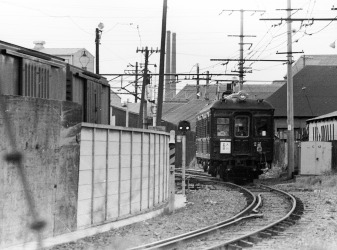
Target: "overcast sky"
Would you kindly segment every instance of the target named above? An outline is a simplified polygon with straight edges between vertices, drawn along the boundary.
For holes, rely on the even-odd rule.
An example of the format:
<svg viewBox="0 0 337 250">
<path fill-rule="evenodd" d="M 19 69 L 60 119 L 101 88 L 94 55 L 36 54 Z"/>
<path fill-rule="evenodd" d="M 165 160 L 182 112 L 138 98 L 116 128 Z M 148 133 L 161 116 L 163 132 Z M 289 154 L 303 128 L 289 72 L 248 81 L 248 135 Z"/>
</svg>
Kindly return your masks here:
<svg viewBox="0 0 337 250">
<path fill-rule="evenodd" d="M 94 1 L 82 0 L 60 0 L 56 1 L 40 0 L 0 0 L 0 40 L 26 47 L 33 48 L 35 40 L 45 40 L 45 48 L 87 48 L 94 56 L 95 52 L 95 29 L 101 21 L 105 25 L 101 39 L 100 56 L 100 73 L 123 73 L 129 63 L 144 62 L 144 55 L 136 52 L 137 48 L 148 46 L 155 48 L 160 47 L 161 35 L 163 0 L 98 0 Z M 196 63 L 200 64 L 200 72 L 227 73 L 237 69 L 237 63 L 233 62 L 225 66 L 220 62 L 209 61 L 213 59 L 239 58 L 239 37 L 232 37 L 228 35 L 240 35 L 240 12 L 230 12 L 222 10 L 262 10 L 266 11 L 264 15 L 250 11 L 244 12 L 244 35 L 257 37 L 245 37 L 244 42 L 253 44 L 249 51 L 249 45 L 245 45 L 244 57 L 252 59 L 285 59 L 285 55 L 276 52 L 286 52 L 287 46 L 286 23 L 273 27 L 280 21 L 261 21 L 260 18 L 277 18 L 286 17 L 286 11 L 277 9 L 286 9 L 288 0 L 168 0 L 167 29 L 177 34 L 177 73 L 196 73 Z M 313 22 L 293 22 L 293 52 L 304 51 L 304 55 L 317 54 L 333 54 L 337 51 L 329 46 L 337 37 L 337 22 L 321 21 Z M 302 9 L 293 12 L 293 18 L 336 18 L 337 10 L 331 10 L 334 4 L 337 8 L 337 0 L 292 0 L 292 9 Z M 245 66 L 252 66 L 252 73 L 246 75 L 245 80 L 257 81 L 262 82 L 282 79 L 286 72 L 286 66 L 281 63 L 246 62 Z M 159 53 L 151 55 L 150 64 L 159 64 Z M 159 71 L 158 67 L 150 69 L 154 72 Z M 302 54 L 294 54 L 295 60 Z M 118 86 L 118 81 L 112 83 Z"/>
</svg>

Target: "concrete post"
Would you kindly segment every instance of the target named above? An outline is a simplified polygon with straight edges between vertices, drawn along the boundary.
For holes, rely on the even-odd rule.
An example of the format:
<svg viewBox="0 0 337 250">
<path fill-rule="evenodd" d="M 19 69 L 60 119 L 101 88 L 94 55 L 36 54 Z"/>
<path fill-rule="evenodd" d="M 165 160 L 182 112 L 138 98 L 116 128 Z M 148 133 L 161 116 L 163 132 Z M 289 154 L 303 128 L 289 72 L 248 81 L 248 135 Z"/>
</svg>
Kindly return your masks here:
<svg viewBox="0 0 337 250">
<path fill-rule="evenodd" d="M 170 170 L 169 185 L 170 191 L 169 204 L 169 212 L 172 213 L 174 212 L 175 192 L 175 131 L 173 130 L 170 131 L 169 150 L 170 150 L 169 154 L 170 160 L 169 158 Z"/>
</svg>

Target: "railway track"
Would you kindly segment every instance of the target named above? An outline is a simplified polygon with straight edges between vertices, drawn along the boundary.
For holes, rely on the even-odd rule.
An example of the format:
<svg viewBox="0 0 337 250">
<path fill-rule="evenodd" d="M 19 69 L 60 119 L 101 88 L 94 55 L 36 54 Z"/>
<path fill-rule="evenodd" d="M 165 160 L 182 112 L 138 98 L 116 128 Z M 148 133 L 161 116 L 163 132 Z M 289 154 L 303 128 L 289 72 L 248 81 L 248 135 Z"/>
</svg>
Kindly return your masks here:
<svg viewBox="0 0 337 250">
<path fill-rule="evenodd" d="M 155 242 L 134 248 L 132 250 L 141 249 L 241 249 L 245 247 L 251 247 L 258 242 L 263 240 L 263 238 L 276 235 L 292 225 L 300 218 L 303 208 L 300 202 L 291 195 L 282 191 L 263 185 L 251 185 L 243 187 L 229 183 L 219 182 L 199 171 L 188 171 L 187 176 L 190 180 L 196 180 L 200 183 L 204 184 L 221 185 L 231 186 L 231 188 L 238 190 L 247 198 L 247 206 L 238 214 L 229 219 L 217 223 L 213 225 L 167 239 Z"/>
</svg>

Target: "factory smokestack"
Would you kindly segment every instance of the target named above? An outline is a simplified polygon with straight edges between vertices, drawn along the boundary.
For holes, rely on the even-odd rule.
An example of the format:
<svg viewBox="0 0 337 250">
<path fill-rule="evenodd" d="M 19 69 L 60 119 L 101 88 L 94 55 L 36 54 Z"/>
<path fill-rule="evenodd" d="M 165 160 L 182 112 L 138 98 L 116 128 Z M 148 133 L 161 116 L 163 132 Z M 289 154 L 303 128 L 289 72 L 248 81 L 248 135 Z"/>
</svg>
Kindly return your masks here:
<svg viewBox="0 0 337 250">
<path fill-rule="evenodd" d="M 172 74 L 176 74 L 176 33 L 172 33 L 172 53 L 171 72 Z M 176 82 L 173 75 L 173 77 L 171 77 L 171 81 L 172 79 L 170 86 L 171 86 L 170 91 L 171 89 L 171 98 L 174 98 L 176 94 Z"/>
<path fill-rule="evenodd" d="M 166 53 L 165 74 L 170 74 L 171 72 L 171 36 L 171 32 L 169 31 L 167 31 L 166 38 Z M 166 75 L 165 80 L 165 88 L 164 101 L 166 101 L 170 99 L 170 94 L 169 96 L 170 90 L 170 85 L 171 77 L 168 75 Z"/>
</svg>

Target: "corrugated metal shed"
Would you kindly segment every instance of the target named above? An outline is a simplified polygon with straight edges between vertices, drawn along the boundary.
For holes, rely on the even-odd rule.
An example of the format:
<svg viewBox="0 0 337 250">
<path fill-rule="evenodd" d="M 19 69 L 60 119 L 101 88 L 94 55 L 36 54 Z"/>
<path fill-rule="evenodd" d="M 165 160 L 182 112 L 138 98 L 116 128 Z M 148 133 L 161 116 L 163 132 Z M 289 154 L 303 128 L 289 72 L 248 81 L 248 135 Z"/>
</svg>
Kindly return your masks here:
<svg viewBox="0 0 337 250">
<path fill-rule="evenodd" d="M 15 45 L 0 41 L 0 79 L 3 86 L 4 95 L 19 95 L 32 97 L 65 101 L 66 99 L 66 63 L 60 58 Z"/>
<path fill-rule="evenodd" d="M 107 79 L 99 75 L 88 72 L 74 66 L 68 64 L 67 69 L 67 100 L 75 102 L 83 105 L 83 121 L 85 122 L 101 124 L 110 124 L 110 86 L 108 83 Z"/>
<path fill-rule="evenodd" d="M 337 117 L 337 111 L 336 111 L 320 116 L 310 119 L 307 120 L 307 122 L 322 120 L 328 119 L 335 118 Z"/>
</svg>

